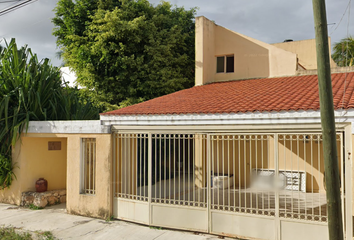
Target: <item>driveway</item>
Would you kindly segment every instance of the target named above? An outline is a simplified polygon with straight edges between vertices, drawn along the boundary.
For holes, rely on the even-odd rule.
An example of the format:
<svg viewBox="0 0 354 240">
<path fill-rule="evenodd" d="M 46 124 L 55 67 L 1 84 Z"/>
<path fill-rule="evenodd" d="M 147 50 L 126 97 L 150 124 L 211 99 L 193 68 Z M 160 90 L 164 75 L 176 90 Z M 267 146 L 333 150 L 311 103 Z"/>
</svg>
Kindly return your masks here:
<svg viewBox="0 0 354 240">
<path fill-rule="evenodd" d="M 32 232 L 37 231 L 51 231 L 54 236 L 59 239 L 116 239 L 139 240 L 150 240 L 154 239 L 159 240 L 181 240 L 216 240 L 221 238 L 216 236 L 205 234 L 197 234 L 192 232 L 188 232 L 171 230 L 161 230 L 137 224 L 116 220 L 107 222 L 103 220 L 66 214 L 65 209 L 65 203 L 40 210 L 31 210 L 27 208 L 22 208 L 12 205 L 0 203 L 0 226 L 10 226 Z"/>
</svg>

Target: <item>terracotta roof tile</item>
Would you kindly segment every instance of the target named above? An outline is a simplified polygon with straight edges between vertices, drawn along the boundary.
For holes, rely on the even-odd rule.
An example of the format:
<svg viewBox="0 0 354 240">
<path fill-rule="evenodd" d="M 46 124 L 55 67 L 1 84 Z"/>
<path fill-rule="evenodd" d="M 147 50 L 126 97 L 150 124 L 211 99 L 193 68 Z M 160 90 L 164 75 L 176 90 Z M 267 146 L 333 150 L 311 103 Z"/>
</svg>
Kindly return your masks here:
<svg viewBox="0 0 354 240">
<path fill-rule="evenodd" d="M 319 110 L 319 100 L 317 75 L 311 75 L 309 76 L 301 76 L 274 78 L 242 80 L 216 83 L 194 87 L 150 100 L 145 102 L 113 111 L 100 114 L 103 115 L 139 115 L 162 114 L 198 114 L 219 113 L 262 112 L 298 110 Z M 349 73 L 342 73 L 332 74 L 332 79 L 334 106 L 335 109 L 346 109 L 354 107 L 354 72 Z"/>
</svg>

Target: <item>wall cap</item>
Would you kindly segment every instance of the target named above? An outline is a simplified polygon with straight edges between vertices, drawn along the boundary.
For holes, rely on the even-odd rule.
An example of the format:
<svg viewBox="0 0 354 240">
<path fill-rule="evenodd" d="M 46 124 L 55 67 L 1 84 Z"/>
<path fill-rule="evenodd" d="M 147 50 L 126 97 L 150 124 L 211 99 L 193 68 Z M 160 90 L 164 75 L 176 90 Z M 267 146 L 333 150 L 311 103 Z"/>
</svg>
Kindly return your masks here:
<svg viewBox="0 0 354 240">
<path fill-rule="evenodd" d="M 86 120 L 82 121 L 81 120 L 77 121 L 30 121 L 29 124 L 27 133 L 53 133 L 62 134 L 69 133 L 74 134 L 85 133 L 89 134 L 96 133 L 110 133 L 110 126 L 106 126 L 102 125 L 100 120 Z"/>
</svg>

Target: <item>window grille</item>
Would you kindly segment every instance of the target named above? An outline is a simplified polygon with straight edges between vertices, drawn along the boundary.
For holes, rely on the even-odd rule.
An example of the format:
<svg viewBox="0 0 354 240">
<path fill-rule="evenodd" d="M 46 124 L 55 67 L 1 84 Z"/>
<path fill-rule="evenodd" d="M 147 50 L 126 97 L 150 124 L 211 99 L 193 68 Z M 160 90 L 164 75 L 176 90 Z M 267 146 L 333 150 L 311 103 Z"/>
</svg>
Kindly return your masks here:
<svg viewBox="0 0 354 240">
<path fill-rule="evenodd" d="M 95 194 L 96 186 L 95 180 L 96 176 L 96 139 L 92 138 L 83 138 L 82 141 L 82 169 L 81 180 L 82 184 L 81 193 L 84 194 Z"/>
</svg>

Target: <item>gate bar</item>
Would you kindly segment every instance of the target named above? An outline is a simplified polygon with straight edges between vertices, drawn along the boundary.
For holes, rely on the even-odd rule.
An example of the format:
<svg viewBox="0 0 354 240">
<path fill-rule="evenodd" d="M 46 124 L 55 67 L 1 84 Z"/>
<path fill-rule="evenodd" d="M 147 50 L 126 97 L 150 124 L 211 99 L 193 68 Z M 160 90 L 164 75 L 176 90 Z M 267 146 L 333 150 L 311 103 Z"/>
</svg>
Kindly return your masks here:
<svg viewBox="0 0 354 240">
<path fill-rule="evenodd" d="M 210 233 L 212 229 L 211 228 L 211 148 L 212 150 L 211 145 L 210 136 L 208 133 L 207 138 L 207 181 L 206 179 L 207 187 L 207 202 L 208 220 L 208 232 Z"/>
<path fill-rule="evenodd" d="M 274 134 L 274 152 L 275 170 L 275 186 L 274 184 L 275 190 L 274 188 L 275 194 L 275 225 L 276 237 L 277 239 L 281 239 L 280 218 L 279 215 L 280 214 L 279 207 L 279 191 L 276 186 L 277 186 L 277 181 L 279 177 L 279 170 L 278 145 L 278 134 Z"/>
<path fill-rule="evenodd" d="M 152 194 L 152 134 L 150 133 L 148 133 L 148 197 L 149 215 L 149 225 L 153 224 L 152 223 L 152 206 L 151 202 Z"/>
</svg>

